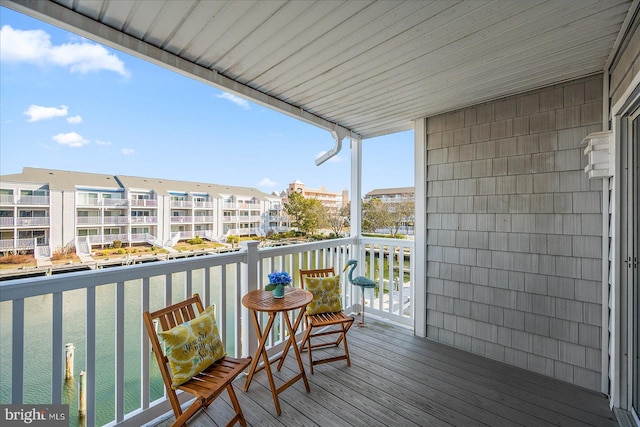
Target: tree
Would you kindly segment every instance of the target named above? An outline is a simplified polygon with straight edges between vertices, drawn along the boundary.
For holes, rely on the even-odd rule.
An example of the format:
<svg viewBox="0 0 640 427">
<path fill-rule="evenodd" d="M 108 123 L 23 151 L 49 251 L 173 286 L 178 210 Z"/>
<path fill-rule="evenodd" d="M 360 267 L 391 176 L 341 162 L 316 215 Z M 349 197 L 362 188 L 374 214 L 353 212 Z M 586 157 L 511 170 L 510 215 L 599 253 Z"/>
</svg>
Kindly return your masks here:
<svg viewBox="0 0 640 427">
<path fill-rule="evenodd" d="M 290 193 L 288 197 L 288 201 L 284 203 L 284 209 L 290 219 L 290 225 L 307 234 L 312 233 L 324 225 L 327 214 L 327 209 L 318 199 L 312 198 L 306 199 L 299 193 Z"/>
<path fill-rule="evenodd" d="M 362 203 L 362 232 L 375 232 L 378 230 L 389 228 L 391 224 L 390 219 L 390 215 L 388 207 L 383 201 L 378 198 L 373 198 Z"/>
<path fill-rule="evenodd" d="M 362 226 L 363 232 L 376 232 L 382 230 L 388 230 L 392 237 L 397 238 L 401 227 L 407 223 L 412 222 L 414 214 L 414 202 L 410 201 L 406 201 L 397 203 L 386 203 L 378 198 L 373 198 L 362 203 Z"/>
<path fill-rule="evenodd" d="M 303 215 L 300 224 L 300 228 L 305 234 L 314 233 L 323 226 L 326 221 L 327 213 L 328 209 L 316 198 L 312 198 L 308 199 L 305 199 Z"/>
<path fill-rule="evenodd" d="M 390 212 L 390 230 L 393 238 L 399 237 L 398 236 L 400 228 L 408 223 L 413 221 L 415 207 L 413 201 L 404 201 L 397 203 L 389 203 L 388 205 Z"/>
<path fill-rule="evenodd" d="M 350 222 L 350 203 L 335 210 L 327 210 L 327 216 L 326 220 L 327 226 L 337 237 L 341 237 L 345 229 L 349 226 Z"/>
<path fill-rule="evenodd" d="M 290 220 L 290 226 L 300 229 L 300 224 L 302 220 L 304 215 L 305 203 L 305 198 L 301 194 L 296 192 L 293 192 L 288 195 L 288 201 L 284 203 L 284 209 L 288 216 Z"/>
</svg>

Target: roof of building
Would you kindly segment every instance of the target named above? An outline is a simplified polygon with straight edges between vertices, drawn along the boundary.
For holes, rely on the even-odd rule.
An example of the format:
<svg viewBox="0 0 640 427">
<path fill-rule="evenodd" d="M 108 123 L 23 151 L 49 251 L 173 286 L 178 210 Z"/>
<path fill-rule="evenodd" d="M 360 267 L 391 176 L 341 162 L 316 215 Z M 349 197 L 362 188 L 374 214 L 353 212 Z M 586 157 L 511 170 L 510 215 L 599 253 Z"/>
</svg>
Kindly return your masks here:
<svg viewBox="0 0 640 427">
<path fill-rule="evenodd" d="M 397 188 L 389 188 L 375 189 L 367 193 L 366 193 L 365 197 L 370 197 L 387 195 L 406 194 L 411 194 L 413 195 L 415 191 L 414 187 L 399 187 Z"/>
<path fill-rule="evenodd" d="M 112 190 L 122 189 L 122 187 L 116 178 L 112 175 L 46 169 L 28 167 L 24 167 L 22 173 L 5 175 L 0 176 L 0 180 L 4 182 L 22 182 L 48 184 L 50 190 L 71 190 L 75 191 L 78 187 L 87 187 L 99 189 Z"/>
<path fill-rule="evenodd" d="M 255 188 L 186 181 L 172 180 L 160 178 L 153 178 L 118 175 L 110 175 L 80 172 L 24 167 L 22 173 L 5 175 L 0 176 L 0 180 L 4 182 L 22 182 L 48 184 L 51 190 L 75 190 L 82 188 L 113 190 L 153 191 L 162 195 L 166 195 L 172 192 L 181 192 L 205 194 L 215 197 L 227 195 L 254 197 L 264 200 L 273 198 L 272 196 Z"/>
</svg>

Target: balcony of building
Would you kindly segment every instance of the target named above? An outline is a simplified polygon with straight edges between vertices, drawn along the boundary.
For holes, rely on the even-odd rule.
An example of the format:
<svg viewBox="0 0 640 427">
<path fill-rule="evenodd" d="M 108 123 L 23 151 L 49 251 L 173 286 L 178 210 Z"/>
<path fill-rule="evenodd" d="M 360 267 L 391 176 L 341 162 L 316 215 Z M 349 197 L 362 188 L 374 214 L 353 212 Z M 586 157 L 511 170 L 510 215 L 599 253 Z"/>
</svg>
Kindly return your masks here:
<svg viewBox="0 0 640 427">
<path fill-rule="evenodd" d="M 504 2 L 256 2 L 248 14 L 244 2 L 226 2 L 221 14 L 219 2 L 173 3 L 171 8 L 127 2 L 50 1 L 28 2 L 4 0 L 3 4 L 58 25 L 79 29 L 83 35 L 125 49 L 140 57 L 329 130 L 336 143 L 330 154 L 351 150 L 352 229 L 360 230 L 359 208 L 364 140 L 414 129 L 416 259 L 411 267 L 415 274 L 415 334 L 468 350 L 460 356 L 471 365 L 461 366 L 450 348 L 415 337 L 442 352 L 439 357 L 398 340 L 400 331 L 369 342 L 364 335 L 381 326 L 353 333 L 356 375 L 331 365 L 312 378 L 312 393 L 301 397 L 287 389 L 284 418 L 264 414 L 272 407 L 265 387 L 239 393 L 252 425 L 339 425 L 343 412 L 348 425 L 384 425 L 392 414 L 396 425 L 610 425 L 608 406 L 621 410 L 638 411 L 638 311 L 637 282 L 620 273 L 631 269 L 637 235 L 637 192 L 631 193 L 637 179 L 637 149 L 638 67 L 639 1 Z M 212 272 L 195 286 L 193 270 L 222 267 L 204 256 L 191 266 L 170 261 L 137 278 L 111 271 L 67 281 L 49 279 L 54 325 L 62 324 L 63 293 L 76 286 L 87 305 L 89 389 L 93 394 L 90 425 L 96 420 L 95 367 L 113 366 L 114 394 L 106 420 L 133 425 L 161 413 L 162 396 L 148 385 L 129 387 L 136 403 L 125 405 L 125 360 L 123 338 L 115 339 L 116 355 L 106 365 L 97 361 L 95 316 L 97 292 L 109 290 L 105 300 L 124 301 L 125 288 L 148 302 L 151 287 L 158 287 L 169 302 L 199 288 L 213 302 Z M 244 278 L 222 293 L 236 304 L 217 304 L 230 330 L 224 332 L 232 355 L 244 344 L 237 330 L 243 317 L 237 300 L 250 283 L 263 284 L 264 278 L 244 274 L 253 263 L 233 256 L 220 271 L 223 282 Z M 610 174 L 601 181 L 585 179 L 581 142 L 588 134 L 612 130 Z M 11 300 L 13 324 L 13 348 L 23 351 L 25 305 L 32 295 L 3 292 L 0 297 Z M 425 371 L 421 361 L 440 357 L 455 365 L 457 377 L 439 381 L 441 373 L 432 369 L 418 387 L 395 369 L 405 369 L 419 381 Z M 11 402 L 21 403 L 27 382 L 21 358 L 2 374 L 12 380 Z M 55 339 L 51 400 L 61 402 L 61 340 Z M 207 37 L 233 18 L 238 38 Z M 252 229 L 225 222 L 223 229 L 226 234 L 250 233 Z M 152 365 L 145 357 L 132 357 L 143 362 L 140 375 L 146 385 Z M 331 414 L 305 400 L 309 395 L 330 403 Z M 124 313 L 115 314 L 115 336 L 122 337 Z M 601 404 L 588 392 L 568 383 L 580 384 L 602 393 Z M 230 199 L 223 208 L 240 209 L 243 204 Z M 421 357 L 405 358 L 405 344 Z M 408 395 L 394 385 L 396 380 L 413 392 Z M 40 284 L 34 280 L 22 289 L 30 292 Z M 335 382 L 319 385 L 335 371 Z M 358 236 L 351 243 L 357 247 L 367 240 Z M 136 320 L 133 329 L 140 336 L 142 328 Z M 275 267 L 281 253 L 272 251 Z M 432 386 L 436 391 L 418 400 Z M 480 354 L 513 365 L 481 358 Z"/>
<path fill-rule="evenodd" d="M 197 215 L 193 217 L 193 222 L 196 223 L 212 223 L 214 220 L 214 216 L 212 215 Z"/>
<path fill-rule="evenodd" d="M 103 207 L 107 208 L 114 207 L 124 207 L 129 206 L 130 201 L 128 199 L 120 198 L 116 198 L 88 197 L 80 193 L 77 198 L 76 203 L 78 207 Z"/>
<path fill-rule="evenodd" d="M 297 383 L 279 395 L 282 408 L 282 416 L 276 416 L 270 396 L 269 384 L 264 373 L 257 375 L 247 393 L 241 390 L 245 381 L 242 377 L 235 385 L 238 397 L 249 427 L 266 426 L 444 426 L 555 426 L 559 425 L 613 427 L 618 426 L 603 395 L 479 356 L 413 335 L 411 330 L 368 317 L 366 328 L 351 328 L 348 340 L 352 367 L 343 362 L 315 366 L 313 375 L 309 375 L 310 393 L 306 392 L 303 383 Z M 229 400 L 224 396 L 222 400 L 216 401 L 204 412 L 197 415 L 189 425 L 195 427 L 223 425 L 232 412 Z M 294 358 L 289 355 L 281 371 L 273 371 L 277 384 L 283 383 L 295 374 L 297 366 Z M 173 417 L 152 424 L 160 427 L 169 426 Z M 321 357 L 338 354 L 332 349 L 322 351 Z M 308 374 L 306 353 L 303 357 Z"/>
<path fill-rule="evenodd" d="M 265 286 L 267 274 L 274 270 L 288 270 L 295 277 L 294 286 L 299 286 L 296 274 L 299 268 L 333 266 L 339 273 L 349 258 L 361 259 L 359 273 L 374 278 L 383 292 L 365 292 L 366 328 L 353 327 L 348 335 L 352 367 L 340 362 L 317 366 L 309 377 L 311 391 L 306 393 L 301 382 L 281 394 L 282 416 L 276 416 L 265 372 L 258 373 L 249 392 L 241 391 L 243 376 L 236 383 L 237 393 L 250 426 L 331 425 L 435 425 L 544 426 L 548 425 L 617 426 L 606 398 L 600 394 L 422 338 L 413 335 L 413 242 L 389 239 L 342 239 L 258 250 L 258 242 L 249 243 L 239 252 L 61 275 L 8 281 L 0 284 L 1 338 L 5 345 L 2 391 L 14 403 L 33 401 L 70 404 L 71 425 L 79 425 L 74 381 L 64 381 L 65 343 L 72 342 L 75 347 L 75 374 L 86 371 L 87 413 L 84 425 L 169 425 L 172 416 L 153 357 L 140 357 L 150 352 L 148 339 L 143 333 L 141 313 L 178 301 L 197 291 L 207 304 L 215 304 L 221 333 L 228 354 L 236 356 L 252 354 L 256 347 L 255 336 L 240 299 L 247 291 Z M 194 419 L 190 426 L 222 425 L 230 409 L 226 395 Z M 348 313 L 359 314 L 360 291 L 343 279 L 343 303 Z M 278 353 L 285 338 L 282 317 L 268 342 L 270 355 Z M 291 355 L 276 378 L 289 378 L 295 360 Z M 388 286 L 395 282 L 392 271 L 397 271 L 403 286 Z M 39 352 L 27 351 L 37 342 Z M 382 269 L 381 259 L 390 264 Z M 319 350 L 328 355 L 334 350 Z M 38 324 L 52 325 L 41 329 Z"/>
<path fill-rule="evenodd" d="M 119 216 L 104 216 L 103 219 L 103 224 L 107 225 L 122 224 L 128 224 L 132 221 L 130 221 L 130 217 L 122 215 L 117 215 Z"/>
<path fill-rule="evenodd" d="M 182 215 L 178 216 L 171 216 L 171 223 L 192 223 L 194 217 L 185 215 Z"/>
<path fill-rule="evenodd" d="M 133 216 L 131 217 L 130 218 L 130 223 L 133 224 L 155 224 L 159 221 L 157 216 Z"/>
<path fill-rule="evenodd" d="M 39 206 L 44 205 L 48 205 L 50 201 L 50 196 L 30 195 L 21 195 L 16 198 L 15 204 L 20 205 L 37 205 Z"/>
<path fill-rule="evenodd" d="M 214 204 L 213 201 L 203 200 L 197 200 L 193 202 L 193 207 L 196 209 L 212 209 Z"/>
<path fill-rule="evenodd" d="M 0 228 L 12 228 L 14 227 L 16 222 L 15 223 L 16 218 L 12 217 L 0 217 Z"/>
<path fill-rule="evenodd" d="M 15 219 L 15 225 L 18 227 L 36 227 L 49 226 L 49 222 L 50 218 L 48 217 L 19 217 Z"/>
<path fill-rule="evenodd" d="M 79 236 L 79 238 L 87 238 L 91 245 L 110 245 L 116 240 L 120 241 L 124 243 L 128 243 L 129 239 L 127 233 L 115 233 L 111 234 L 102 234 L 86 236 Z"/>
<path fill-rule="evenodd" d="M 33 236 L 25 237 L 20 236 L 12 238 L 6 238 L 0 239 L 0 252 L 33 252 L 39 247 L 44 247 L 48 245 L 49 241 L 47 233 L 45 230 L 34 230 Z"/>
<path fill-rule="evenodd" d="M 173 208 L 191 208 L 194 206 L 194 202 L 190 200 L 178 200 L 172 199 L 170 202 L 170 207 Z"/>
<path fill-rule="evenodd" d="M 129 200 L 129 203 L 131 207 L 157 207 L 158 203 L 159 202 L 155 199 L 136 199 L 134 198 Z"/>
</svg>

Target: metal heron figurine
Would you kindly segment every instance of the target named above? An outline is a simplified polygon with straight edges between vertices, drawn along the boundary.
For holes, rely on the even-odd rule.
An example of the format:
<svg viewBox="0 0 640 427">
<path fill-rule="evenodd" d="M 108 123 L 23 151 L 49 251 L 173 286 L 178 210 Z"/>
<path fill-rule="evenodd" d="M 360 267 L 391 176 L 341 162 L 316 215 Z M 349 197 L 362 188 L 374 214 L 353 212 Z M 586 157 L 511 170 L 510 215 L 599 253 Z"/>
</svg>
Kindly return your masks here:
<svg viewBox="0 0 640 427">
<path fill-rule="evenodd" d="M 373 288 L 377 287 L 377 284 L 369 278 L 362 276 L 353 277 L 353 272 L 357 266 L 358 261 L 353 259 L 346 262 L 343 272 L 350 268 L 348 275 L 348 279 L 351 284 L 357 286 L 361 287 L 362 301 L 362 318 L 361 322 L 358 322 L 357 325 L 362 327 L 365 323 L 365 309 L 364 288 Z"/>
</svg>

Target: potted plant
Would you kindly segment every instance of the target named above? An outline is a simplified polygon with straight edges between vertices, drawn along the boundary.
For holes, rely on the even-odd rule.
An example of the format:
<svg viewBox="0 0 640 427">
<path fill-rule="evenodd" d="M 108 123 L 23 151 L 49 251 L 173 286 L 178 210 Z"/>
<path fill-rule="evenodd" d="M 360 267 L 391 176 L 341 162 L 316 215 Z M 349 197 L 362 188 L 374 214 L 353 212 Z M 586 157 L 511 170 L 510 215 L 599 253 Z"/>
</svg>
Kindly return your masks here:
<svg viewBox="0 0 640 427">
<path fill-rule="evenodd" d="M 284 298 L 284 290 L 285 286 L 291 285 L 292 279 L 290 275 L 285 271 L 278 272 L 274 271 L 268 275 L 269 284 L 264 287 L 265 291 L 273 291 L 274 298 Z"/>
</svg>

